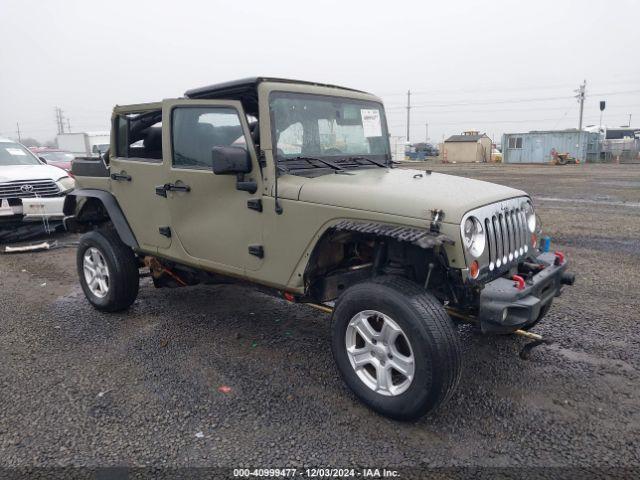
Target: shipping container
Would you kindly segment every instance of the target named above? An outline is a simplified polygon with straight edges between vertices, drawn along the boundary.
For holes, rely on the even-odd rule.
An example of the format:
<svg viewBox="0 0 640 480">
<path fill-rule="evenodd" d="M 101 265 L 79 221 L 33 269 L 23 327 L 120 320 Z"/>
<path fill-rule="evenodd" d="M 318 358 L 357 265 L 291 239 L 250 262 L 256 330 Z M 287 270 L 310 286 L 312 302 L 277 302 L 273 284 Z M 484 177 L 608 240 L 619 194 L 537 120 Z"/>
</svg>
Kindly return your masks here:
<svg viewBox="0 0 640 480">
<path fill-rule="evenodd" d="M 504 134 L 502 138 L 502 151 L 504 163 L 551 163 L 553 150 L 559 153 L 566 153 L 582 162 L 593 162 L 599 160 L 600 150 L 600 135 L 596 132 L 579 131 L 575 129 L 570 130 L 548 131 L 532 131 L 525 133 L 514 133 Z"/>
</svg>

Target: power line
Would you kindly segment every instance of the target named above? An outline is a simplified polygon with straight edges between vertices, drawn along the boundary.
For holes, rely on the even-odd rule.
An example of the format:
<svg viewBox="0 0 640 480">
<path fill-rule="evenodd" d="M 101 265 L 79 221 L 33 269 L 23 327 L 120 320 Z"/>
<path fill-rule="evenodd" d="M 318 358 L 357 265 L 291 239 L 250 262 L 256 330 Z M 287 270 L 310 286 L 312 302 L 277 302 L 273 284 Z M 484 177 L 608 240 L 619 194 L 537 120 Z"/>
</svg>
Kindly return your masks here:
<svg viewBox="0 0 640 480">
<path fill-rule="evenodd" d="M 565 84 L 543 85 L 539 85 L 520 87 L 497 87 L 487 88 L 485 87 L 469 88 L 441 89 L 435 90 L 412 91 L 412 95 L 416 96 L 425 95 L 431 95 L 441 93 L 456 93 L 485 92 L 529 91 L 568 88 L 572 87 L 575 84 L 569 83 L 563 83 Z M 633 79 L 635 80 L 615 81 L 606 80 L 606 85 L 613 85 L 636 84 L 640 83 L 640 79 Z M 404 93 L 394 92 L 383 93 L 377 92 L 373 92 L 377 95 L 383 97 L 404 96 Z"/>
<path fill-rule="evenodd" d="M 428 103 L 417 105 L 413 105 L 411 109 L 421 108 L 444 107 L 449 107 L 475 105 L 489 105 L 500 104 L 523 103 L 569 99 L 573 97 L 564 95 L 566 96 L 546 97 L 523 98 L 517 99 L 509 99 L 485 101 L 471 101 L 465 100 L 457 102 L 447 103 Z M 606 92 L 592 93 L 592 95 L 601 96 L 621 95 L 623 94 L 640 93 L 640 89 L 632 90 L 613 92 Z M 392 105 L 386 106 L 386 110 L 390 110 L 407 107 L 392 104 Z"/>
<path fill-rule="evenodd" d="M 544 97 L 520 99 L 503 100 L 483 101 L 478 102 L 474 101 L 465 101 L 450 103 L 431 103 L 418 105 L 414 105 L 412 108 L 448 107 L 457 106 L 480 105 L 508 104 L 511 103 L 521 103 L 541 101 L 547 101 L 567 99 L 572 97 L 564 96 L 559 96 L 555 97 Z M 396 109 L 402 107 L 396 106 L 388 106 L 387 109 Z"/>
<path fill-rule="evenodd" d="M 564 120 L 568 114 L 573 108 L 575 106 L 572 106 L 568 108 L 559 120 L 555 123 L 553 129 L 551 130 L 555 130 L 562 120 Z"/>
</svg>

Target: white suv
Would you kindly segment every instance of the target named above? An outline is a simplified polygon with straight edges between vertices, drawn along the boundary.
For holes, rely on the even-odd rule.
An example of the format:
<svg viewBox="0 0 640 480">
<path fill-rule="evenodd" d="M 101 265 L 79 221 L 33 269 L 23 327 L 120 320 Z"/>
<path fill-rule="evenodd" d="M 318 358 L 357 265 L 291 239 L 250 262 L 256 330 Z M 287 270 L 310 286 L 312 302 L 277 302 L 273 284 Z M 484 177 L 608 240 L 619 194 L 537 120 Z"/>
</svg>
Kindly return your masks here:
<svg viewBox="0 0 640 480">
<path fill-rule="evenodd" d="M 75 187 L 75 182 L 67 172 L 57 167 L 51 166 L 37 157 L 24 146 L 11 140 L 0 138 L 0 223 L 19 221 L 60 220 L 63 218 L 63 205 L 65 195 Z"/>
</svg>

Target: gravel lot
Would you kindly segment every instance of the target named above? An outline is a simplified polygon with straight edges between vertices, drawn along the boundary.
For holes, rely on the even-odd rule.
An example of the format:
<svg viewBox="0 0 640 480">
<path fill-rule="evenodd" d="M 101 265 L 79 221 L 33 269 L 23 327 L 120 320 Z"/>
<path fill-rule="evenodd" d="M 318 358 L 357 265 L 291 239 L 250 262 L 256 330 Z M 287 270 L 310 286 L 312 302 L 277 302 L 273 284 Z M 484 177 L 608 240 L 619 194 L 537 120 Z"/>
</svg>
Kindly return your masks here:
<svg viewBox="0 0 640 480">
<path fill-rule="evenodd" d="M 640 165 L 608 166 L 550 166 L 436 165 L 416 166 L 497 182 L 527 190 L 533 196 L 546 233 L 552 235 L 554 247 L 567 253 L 578 283 L 556 301 L 547 319 L 533 330 L 556 341 L 553 345 L 536 348 L 527 362 L 517 356 L 525 341 L 514 337 L 483 337 L 461 326 L 465 365 L 459 389 L 450 402 L 437 412 L 414 423 L 401 423 L 382 418 L 361 405 L 340 381 L 329 348 L 329 317 L 307 307 L 294 306 L 243 287 L 221 286 L 155 290 L 145 278 L 136 304 L 125 314 L 101 314 L 88 305 L 76 280 L 75 248 L 28 254 L 0 255 L 0 467 L 81 465 L 164 466 L 405 466 L 640 466 L 640 335 L 638 325 L 640 306 Z M 61 242 L 75 241 L 76 236 L 59 236 Z M 219 391 L 220 385 L 232 388 L 227 394 Z"/>
</svg>

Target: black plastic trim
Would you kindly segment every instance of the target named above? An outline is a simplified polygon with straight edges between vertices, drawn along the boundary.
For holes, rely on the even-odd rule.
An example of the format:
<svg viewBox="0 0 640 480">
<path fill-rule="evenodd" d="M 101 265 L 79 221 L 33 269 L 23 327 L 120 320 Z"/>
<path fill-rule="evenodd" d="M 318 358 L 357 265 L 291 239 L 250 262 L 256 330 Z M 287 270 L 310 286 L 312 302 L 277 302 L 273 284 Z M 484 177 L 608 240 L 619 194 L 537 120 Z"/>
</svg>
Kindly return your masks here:
<svg viewBox="0 0 640 480">
<path fill-rule="evenodd" d="M 79 189 L 71 192 L 66 196 L 63 210 L 65 215 L 75 215 L 76 200 L 83 197 L 88 198 L 95 198 L 101 201 L 105 208 L 117 232 L 124 243 L 134 249 L 138 249 L 139 245 L 115 197 L 109 192 L 97 189 Z"/>
<path fill-rule="evenodd" d="M 249 199 L 247 202 L 247 206 L 248 208 L 256 211 L 261 212 L 263 211 L 263 207 L 262 200 L 260 199 Z"/>
</svg>

